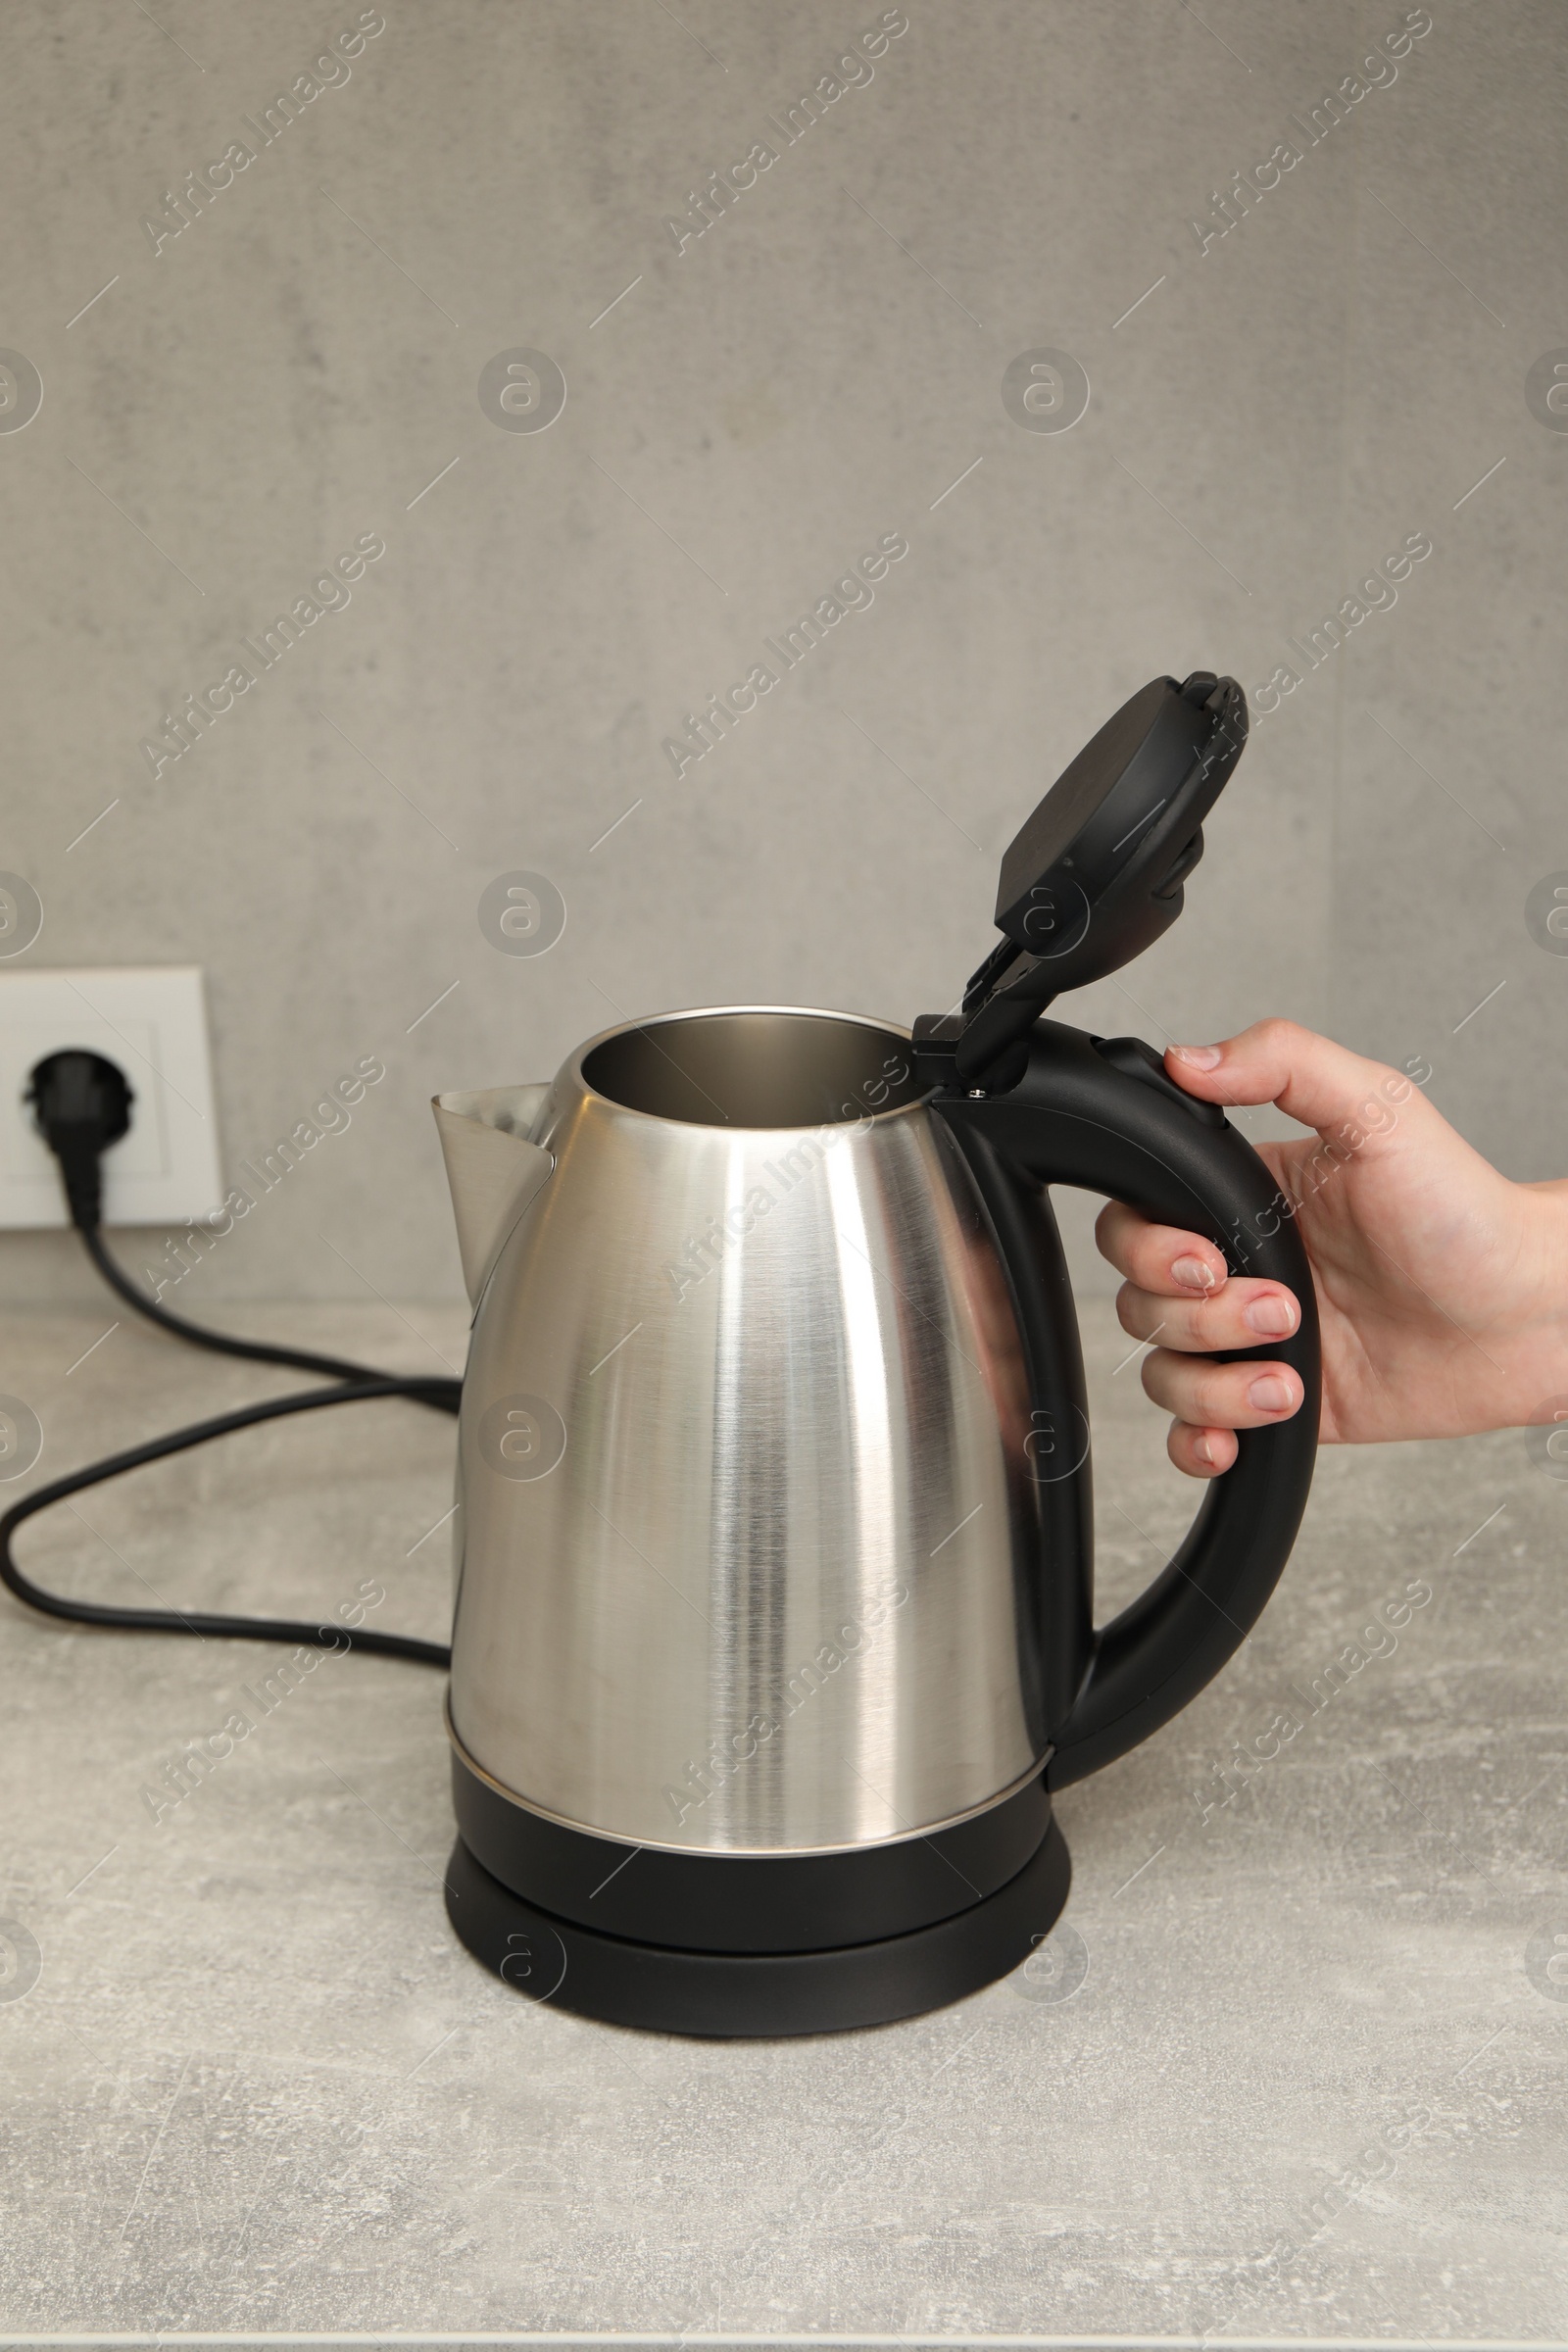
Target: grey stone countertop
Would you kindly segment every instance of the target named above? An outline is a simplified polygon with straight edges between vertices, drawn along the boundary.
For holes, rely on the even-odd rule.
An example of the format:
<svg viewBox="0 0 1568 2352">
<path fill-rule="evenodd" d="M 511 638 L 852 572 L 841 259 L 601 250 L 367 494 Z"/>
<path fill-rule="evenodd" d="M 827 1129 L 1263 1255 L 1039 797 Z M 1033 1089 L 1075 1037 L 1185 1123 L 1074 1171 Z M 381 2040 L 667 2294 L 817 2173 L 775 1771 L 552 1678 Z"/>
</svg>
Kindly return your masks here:
<svg viewBox="0 0 1568 2352">
<path fill-rule="evenodd" d="M 1480 1441 L 1326 1453 L 1296 1556 L 1252 1640 L 1173 1727 L 1060 1800 L 1076 1884 L 1050 1959 L 947 2011 L 879 2031 L 800 2041 L 707 2044 L 606 2028 L 526 2000 L 480 1970 L 447 1929 L 440 1883 L 452 1833 L 438 1674 L 376 1657 L 330 1658 L 157 1824 L 140 1796 L 185 1740 L 220 1726 L 270 1655 L 254 1645 L 66 1629 L 0 1598 L 4 1807 L 0 1966 L 0 2336 L 133 2331 L 639 2332 L 645 2336 L 1136 2337 L 1554 2341 L 1568 2333 L 1568 1743 L 1564 1724 L 1568 1490 L 1509 1432 Z M 444 1638 L 452 1425 L 395 1402 L 269 1425 L 94 1491 L 23 1529 L 18 1555 L 42 1579 L 90 1595 L 318 1615 L 379 1579 L 378 1623 Z M 123 1319 L 13 1314 L 0 1385 L 33 1406 L 46 1436 L 30 1481 L 298 1380 L 200 1354 Z M 1084 1309 L 1095 1398 L 1102 1614 L 1147 1581 L 1193 1507 L 1105 1300 Z M 213 1323 L 418 1370 L 461 1366 L 465 1323 L 456 1310 L 213 1306 Z"/>
</svg>

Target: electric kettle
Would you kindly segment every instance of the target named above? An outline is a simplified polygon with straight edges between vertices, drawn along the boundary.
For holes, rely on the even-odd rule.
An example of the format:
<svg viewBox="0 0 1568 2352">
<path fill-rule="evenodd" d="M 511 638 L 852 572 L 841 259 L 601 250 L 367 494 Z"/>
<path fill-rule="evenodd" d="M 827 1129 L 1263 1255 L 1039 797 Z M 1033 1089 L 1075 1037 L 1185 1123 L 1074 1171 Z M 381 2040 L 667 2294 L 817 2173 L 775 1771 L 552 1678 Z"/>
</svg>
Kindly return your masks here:
<svg viewBox="0 0 1568 2352">
<path fill-rule="evenodd" d="M 450 1727 L 458 1837 L 447 1879 L 448 1915 L 468 1949 L 525 1994 L 622 2025 L 710 2036 L 794 2034 L 882 2023 L 952 2001 L 1016 1968 L 1058 1918 L 1071 1872 L 1051 1795 L 1149 1737 L 1210 1681 L 1254 1624 L 1288 1558 L 1311 1480 L 1318 1412 L 1318 1336 L 1306 1257 L 1271 1175 L 1219 1109 L 1184 1095 L 1144 1042 L 1095 1037 L 1041 1017 L 1054 997 L 1126 963 L 1175 919 L 1207 813 L 1244 748 L 1248 710 L 1236 683 L 1203 673 L 1145 686 L 1070 765 L 1005 853 L 995 918 L 1003 936 L 954 1011 L 913 1025 L 786 1006 L 707 1008 L 626 1023 L 580 1046 L 551 1082 L 435 1098 L 474 1321 L 460 1422 Z M 1292 1361 L 1306 1396 L 1290 1422 L 1247 1434 L 1175 1557 L 1135 1604 L 1102 1629 L 1093 1623 L 1090 1438 L 1077 1323 L 1048 1192 L 1056 1183 L 1106 1194 L 1219 1244 L 1230 1265 L 1289 1284 L 1302 1306 L 1295 1339 L 1249 1352 Z"/>
</svg>

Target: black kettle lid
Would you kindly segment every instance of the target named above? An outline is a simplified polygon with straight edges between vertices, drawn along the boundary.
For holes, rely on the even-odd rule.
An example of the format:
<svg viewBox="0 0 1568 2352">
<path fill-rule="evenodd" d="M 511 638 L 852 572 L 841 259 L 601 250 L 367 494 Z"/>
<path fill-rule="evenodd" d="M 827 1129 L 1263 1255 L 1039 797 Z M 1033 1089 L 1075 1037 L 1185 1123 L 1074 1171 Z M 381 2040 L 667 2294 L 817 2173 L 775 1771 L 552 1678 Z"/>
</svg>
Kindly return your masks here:
<svg viewBox="0 0 1568 2352">
<path fill-rule="evenodd" d="M 1197 671 L 1181 682 L 1158 676 L 1131 697 L 1069 763 L 1009 844 L 1002 862 L 994 920 L 1004 936 L 967 983 L 961 1014 L 920 1024 L 916 1034 L 954 1050 L 957 1076 L 967 1084 L 1004 1084 L 1012 1049 L 1055 996 L 1101 978 L 1129 962 L 1167 929 L 1183 908 L 1183 883 L 1203 854 L 1202 823 L 1242 756 L 1249 724 L 1245 691 L 1231 678 Z"/>
</svg>

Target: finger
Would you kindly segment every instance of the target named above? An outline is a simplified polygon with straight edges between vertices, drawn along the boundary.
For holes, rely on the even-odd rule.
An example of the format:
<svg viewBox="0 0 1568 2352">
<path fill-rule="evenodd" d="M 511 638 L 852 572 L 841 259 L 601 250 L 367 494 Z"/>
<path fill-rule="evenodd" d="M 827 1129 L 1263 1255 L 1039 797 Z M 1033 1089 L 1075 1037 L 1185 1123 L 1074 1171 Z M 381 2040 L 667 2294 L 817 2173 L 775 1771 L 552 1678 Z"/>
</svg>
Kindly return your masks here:
<svg viewBox="0 0 1568 2352">
<path fill-rule="evenodd" d="M 1263 1361 L 1218 1364 L 1199 1355 L 1179 1353 L 1160 1347 L 1146 1357 L 1141 1371 L 1144 1388 L 1152 1400 L 1197 1427 L 1234 1430 L 1268 1426 L 1287 1420 L 1302 1403 L 1303 1390 L 1299 1376 L 1287 1364 Z"/>
<path fill-rule="evenodd" d="M 1096 1221 L 1096 1241 L 1101 1252 L 1116 1269 L 1145 1292 L 1163 1297 L 1207 1297 L 1219 1289 L 1227 1280 L 1226 1260 L 1218 1248 L 1201 1237 L 1175 1228 L 1152 1224 L 1123 1202 L 1108 1202 Z"/>
<path fill-rule="evenodd" d="M 1438 1116 L 1408 1074 L 1355 1054 L 1287 1019 L 1269 1019 L 1214 1046 L 1172 1046 L 1165 1054 L 1167 1073 L 1186 1091 L 1212 1102 L 1242 1104 L 1275 1103 L 1290 1116 L 1327 1136 L 1350 1122 L 1372 1137 L 1392 1130 L 1408 1104 L 1414 1116 Z"/>
<path fill-rule="evenodd" d="M 1178 1419 L 1172 1422 L 1167 1437 L 1167 1452 L 1174 1465 L 1187 1475 L 1202 1479 L 1215 1477 L 1232 1467 L 1239 1451 L 1239 1441 L 1229 1430 L 1199 1428 Z"/>
<path fill-rule="evenodd" d="M 1299 1306 L 1294 1294 L 1282 1284 L 1251 1278 L 1233 1278 L 1214 1296 L 1179 1298 L 1156 1295 L 1128 1282 L 1117 1295 L 1116 1311 L 1123 1330 L 1135 1338 L 1159 1341 L 1168 1349 L 1204 1352 L 1251 1348 L 1292 1336 L 1299 1326 Z"/>
</svg>

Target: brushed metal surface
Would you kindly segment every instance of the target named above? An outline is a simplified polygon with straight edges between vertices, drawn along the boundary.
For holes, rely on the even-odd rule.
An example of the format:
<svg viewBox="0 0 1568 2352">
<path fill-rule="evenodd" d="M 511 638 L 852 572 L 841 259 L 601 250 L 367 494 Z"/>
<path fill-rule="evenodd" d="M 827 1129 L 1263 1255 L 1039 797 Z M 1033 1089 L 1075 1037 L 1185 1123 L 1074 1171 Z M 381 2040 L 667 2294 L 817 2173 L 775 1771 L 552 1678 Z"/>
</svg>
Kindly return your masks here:
<svg viewBox="0 0 1568 2352">
<path fill-rule="evenodd" d="M 500 1249 L 475 1323 L 461 1418 L 452 1724 L 466 1750 L 492 1779 L 543 1812 L 618 1838 L 722 1853 L 820 1849 L 897 1838 L 957 1817 L 1016 1783 L 1043 1753 L 1031 1592 L 1039 1574 L 1023 1456 L 1030 1422 L 1025 1370 L 1005 1279 L 961 1159 L 917 1098 L 906 1031 L 832 1013 L 746 1007 L 682 1014 L 607 1033 L 568 1057 L 523 1142 L 556 1163 Z"/>
<path fill-rule="evenodd" d="M 1033 1760 L 1014 1782 L 942 1821 L 927 1823 L 882 1839 L 868 1840 L 862 1838 L 836 1845 L 808 1846 L 791 1844 L 788 1850 L 793 1858 L 863 1852 L 868 1844 L 890 1847 L 913 1839 L 924 1840 L 941 1832 L 957 1828 L 983 1814 L 988 1814 L 1035 1781 L 1042 1767 Z M 442 1712 L 452 1751 L 465 1767 L 503 1799 L 526 1812 L 567 1830 L 597 1836 L 604 1834 L 587 1823 L 558 1813 L 522 1797 L 483 1769 L 466 1747 L 453 1726 L 450 1690 Z M 673 1838 L 648 1838 L 638 1843 L 654 1850 L 689 1852 L 692 1846 Z M 778 1852 L 777 1846 L 749 1849 L 727 1847 L 721 1850 L 737 1858 Z"/>
</svg>

